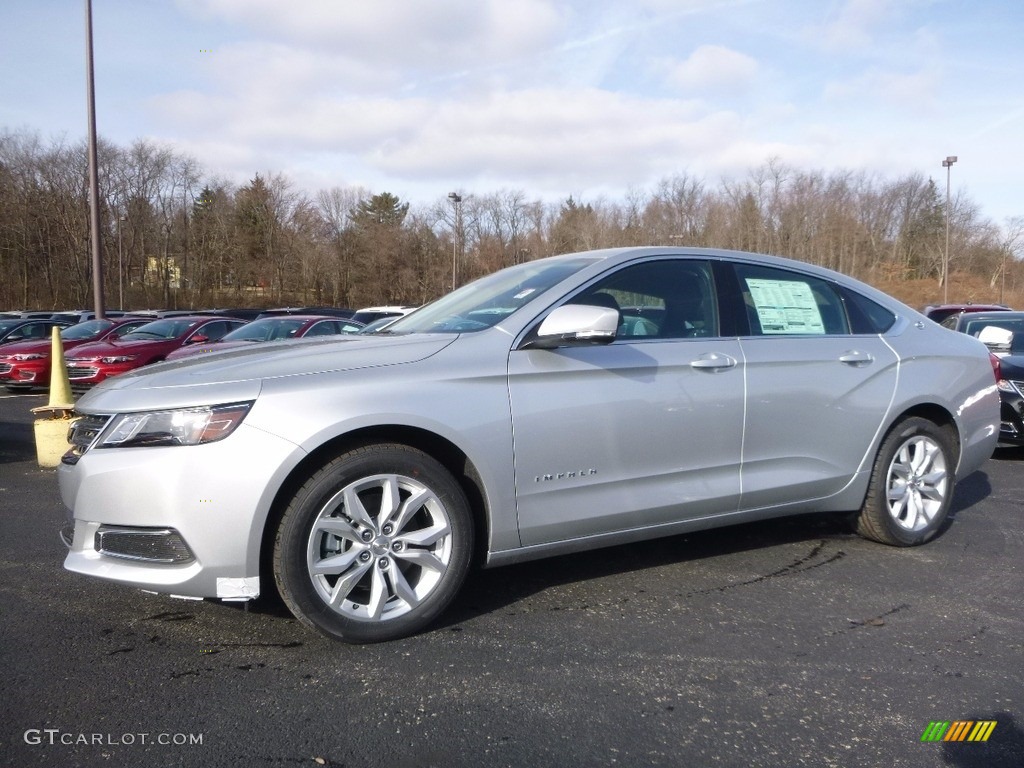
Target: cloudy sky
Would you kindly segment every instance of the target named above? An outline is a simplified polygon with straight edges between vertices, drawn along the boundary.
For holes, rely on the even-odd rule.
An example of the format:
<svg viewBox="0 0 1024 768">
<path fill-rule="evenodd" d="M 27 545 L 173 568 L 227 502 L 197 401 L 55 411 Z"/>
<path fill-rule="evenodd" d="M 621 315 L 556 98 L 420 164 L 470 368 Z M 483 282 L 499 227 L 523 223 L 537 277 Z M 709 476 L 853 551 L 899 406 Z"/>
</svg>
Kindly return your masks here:
<svg viewBox="0 0 1024 768">
<path fill-rule="evenodd" d="M 140 137 L 167 143 L 197 158 L 207 173 L 242 184 L 256 173 L 282 172 L 302 189 L 358 185 L 428 205 L 454 190 L 472 194 L 514 189 L 544 200 L 614 198 L 681 172 L 717 184 L 723 177 L 736 180 L 774 156 L 788 165 L 813 170 L 849 169 L 891 178 L 917 172 L 932 176 L 945 189 L 944 157 L 957 154 L 952 190 L 966 192 L 995 223 L 1024 213 L 1024 4 L 1018 0 L 92 0 L 99 134 L 123 146 Z M 0 5 L 0 128 L 38 130 L 44 139 L 84 137 L 86 131 L 84 0 L 1 0 Z"/>
</svg>

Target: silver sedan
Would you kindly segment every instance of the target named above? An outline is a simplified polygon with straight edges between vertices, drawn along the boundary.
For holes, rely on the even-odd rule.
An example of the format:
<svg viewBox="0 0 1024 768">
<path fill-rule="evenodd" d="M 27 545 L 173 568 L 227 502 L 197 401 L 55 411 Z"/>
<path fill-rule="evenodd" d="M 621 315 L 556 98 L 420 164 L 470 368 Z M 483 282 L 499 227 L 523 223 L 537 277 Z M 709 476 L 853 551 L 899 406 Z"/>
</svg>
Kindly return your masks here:
<svg viewBox="0 0 1024 768">
<path fill-rule="evenodd" d="M 731 251 L 650 247 L 586 252 L 533 261 L 487 276 L 371 334 L 209 354 L 116 377 L 84 395 L 58 479 L 72 518 L 64 534 L 69 570 L 177 596 L 248 600 L 275 586 L 300 622 L 350 643 L 387 640 L 422 630 L 450 604 L 474 563 L 492 566 L 717 526 L 803 512 L 848 512 L 861 535 L 894 546 L 926 543 L 945 527 L 956 482 L 988 459 L 999 435 L 999 398 L 987 351 L 980 341 L 942 328 L 882 293 L 834 272 L 787 260 Z"/>
</svg>

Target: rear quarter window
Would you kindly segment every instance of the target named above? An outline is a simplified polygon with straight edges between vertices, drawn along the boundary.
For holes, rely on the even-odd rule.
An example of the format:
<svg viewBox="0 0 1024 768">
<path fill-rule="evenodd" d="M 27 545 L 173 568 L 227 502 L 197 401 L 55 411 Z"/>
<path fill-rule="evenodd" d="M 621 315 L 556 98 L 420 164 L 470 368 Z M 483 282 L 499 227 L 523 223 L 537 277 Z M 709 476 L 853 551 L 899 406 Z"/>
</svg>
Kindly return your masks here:
<svg viewBox="0 0 1024 768">
<path fill-rule="evenodd" d="M 849 319 L 852 333 L 857 334 L 882 334 L 889 330 L 895 322 L 896 317 L 893 312 L 874 301 L 848 288 L 841 288 Z"/>
</svg>

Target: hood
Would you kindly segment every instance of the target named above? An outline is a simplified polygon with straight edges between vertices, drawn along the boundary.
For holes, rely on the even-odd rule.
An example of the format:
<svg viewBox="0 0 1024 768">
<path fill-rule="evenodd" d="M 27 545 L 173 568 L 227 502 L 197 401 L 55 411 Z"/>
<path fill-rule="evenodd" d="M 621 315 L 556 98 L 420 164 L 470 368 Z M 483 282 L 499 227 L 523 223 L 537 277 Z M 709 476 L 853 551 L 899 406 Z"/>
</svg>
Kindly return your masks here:
<svg viewBox="0 0 1024 768">
<path fill-rule="evenodd" d="M 52 341 L 48 339 L 44 341 L 29 341 L 17 342 L 0 345 L 0 356 L 31 353 L 43 353 L 50 354 L 52 347 Z M 67 343 L 64 341 L 64 348 L 67 349 Z"/>
<path fill-rule="evenodd" d="M 116 340 L 92 342 L 81 344 L 75 347 L 75 356 L 84 358 L 116 355 L 145 353 L 151 350 L 177 346 L 181 343 L 181 339 L 155 339 L 151 340 L 141 339 L 139 340 Z"/>
<path fill-rule="evenodd" d="M 77 403 L 83 411 L 117 412 L 176 407 L 254 399 L 259 393 L 264 379 L 326 373 L 412 363 L 432 356 L 457 339 L 457 335 L 424 334 L 407 336 L 348 336 L 251 344 L 239 349 L 196 355 L 178 360 L 162 362 L 110 378 L 88 392 Z"/>
<path fill-rule="evenodd" d="M 46 353 L 47 355 L 52 352 L 52 340 L 44 341 L 32 341 L 18 342 L 0 346 L 0 356 L 8 354 L 41 353 Z M 99 344 L 99 342 L 84 340 L 62 340 L 62 349 L 66 353 L 70 350 L 79 348 L 88 344 Z"/>
</svg>

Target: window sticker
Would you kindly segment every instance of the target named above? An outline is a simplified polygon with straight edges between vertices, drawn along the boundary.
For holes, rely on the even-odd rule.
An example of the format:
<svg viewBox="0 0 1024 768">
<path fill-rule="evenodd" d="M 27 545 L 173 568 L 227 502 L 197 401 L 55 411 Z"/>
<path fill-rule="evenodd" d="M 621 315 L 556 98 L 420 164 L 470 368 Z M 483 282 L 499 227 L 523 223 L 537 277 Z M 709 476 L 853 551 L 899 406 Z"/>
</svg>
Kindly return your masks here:
<svg viewBox="0 0 1024 768">
<path fill-rule="evenodd" d="M 780 280 L 747 278 L 747 282 L 762 330 L 764 335 L 787 334 L 825 334 L 825 329 L 819 308 L 809 285 L 803 282 Z"/>
</svg>

